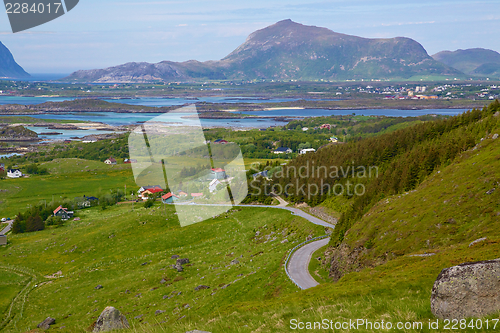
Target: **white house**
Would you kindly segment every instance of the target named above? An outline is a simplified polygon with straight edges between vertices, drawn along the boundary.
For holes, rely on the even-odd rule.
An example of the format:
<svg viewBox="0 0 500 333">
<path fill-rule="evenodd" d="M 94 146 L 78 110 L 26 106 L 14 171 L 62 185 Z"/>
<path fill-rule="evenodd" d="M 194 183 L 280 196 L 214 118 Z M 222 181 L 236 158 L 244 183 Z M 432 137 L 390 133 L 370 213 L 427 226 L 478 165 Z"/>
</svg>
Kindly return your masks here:
<svg viewBox="0 0 500 333">
<path fill-rule="evenodd" d="M 305 154 L 309 152 L 313 152 L 317 151 L 313 148 L 307 148 L 305 149 L 301 149 L 299 152 L 299 154 Z"/>
<path fill-rule="evenodd" d="M 22 172 L 18 169 L 9 169 L 7 172 L 7 177 L 12 178 L 19 178 L 23 176 Z"/>
<path fill-rule="evenodd" d="M 213 179 L 209 184 L 209 190 L 212 194 L 216 189 L 217 185 L 218 185 L 222 183 L 217 179 Z"/>
<path fill-rule="evenodd" d="M 112 165 L 116 165 L 117 163 L 117 161 L 112 157 L 109 158 L 104 161 L 105 164 Z"/>
</svg>

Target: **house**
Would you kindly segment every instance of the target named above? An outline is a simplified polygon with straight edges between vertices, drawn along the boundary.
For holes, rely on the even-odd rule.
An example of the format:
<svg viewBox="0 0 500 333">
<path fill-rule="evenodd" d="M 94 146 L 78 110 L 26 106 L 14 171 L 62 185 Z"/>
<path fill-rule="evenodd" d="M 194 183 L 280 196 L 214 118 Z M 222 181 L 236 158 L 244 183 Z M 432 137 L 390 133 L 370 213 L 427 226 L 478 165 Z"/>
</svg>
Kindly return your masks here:
<svg viewBox="0 0 500 333">
<path fill-rule="evenodd" d="M 117 161 L 112 157 L 109 158 L 104 161 L 105 164 L 112 165 L 116 165 L 117 163 Z"/>
<path fill-rule="evenodd" d="M 306 132 L 305 131 L 309 130 L 309 128 L 308 127 L 304 127 L 303 126 L 302 131 Z"/>
<path fill-rule="evenodd" d="M 124 159 L 124 163 L 128 164 L 129 163 L 137 163 L 137 160 L 135 159 Z"/>
<path fill-rule="evenodd" d="M 90 201 L 98 201 L 98 198 L 93 196 L 88 197 L 84 195 L 83 197 L 87 200 Z"/>
<path fill-rule="evenodd" d="M 194 198 L 201 198 L 203 195 L 203 193 L 191 193 L 191 197 Z"/>
<path fill-rule="evenodd" d="M 98 201 L 98 198 L 92 196 L 90 197 L 86 197 L 84 194 L 83 198 L 78 198 L 80 197 L 75 198 L 75 199 L 78 203 L 79 208 L 91 207 L 93 203 Z"/>
<path fill-rule="evenodd" d="M 320 127 L 320 129 L 326 129 L 330 130 L 332 127 L 332 125 L 330 124 L 322 124 Z"/>
<path fill-rule="evenodd" d="M 68 211 L 67 208 L 62 208 L 64 207 L 60 206 L 54 210 L 54 216 L 59 217 L 63 220 L 67 220 L 73 217 L 74 212 L 72 211 Z"/>
<path fill-rule="evenodd" d="M 64 140 L 63 142 L 64 144 L 68 144 L 72 142 L 72 140 Z"/>
<path fill-rule="evenodd" d="M 166 204 L 167 203 L 172 203 L 179 200 L 179 197 L 174 194 L 170 192 L 166 194 L 164 194 L 161 198 L 162 202 Z"/>
<path fill-rule="evenodd" d="M 144 186 L 139 189 L 138 192 L 137 191 L 139 197 L 142 197 L 142 194 L 147 190 L 155 190 L 151 193 L 155 193 L 163 191 L 162 187 L 158 185 L 149 186 L 148 184 L 148 186 Z"/>
<path fill-rule="evenodd" d="M 0 246 L 5 245 L 7 245 L 7 236 L 2 234 L 0 234 Z"/>
<path fill-rule="evenodd" d="M 213 142 L 216 144 L 226 144 L 229 142 L 223 139 L 218 139 Z"/>
<path fill-rule="evenodd" d="M 212 171 L 211 172 L 209 176 L 209 179 L 226 179 L 227 177 L 225 170 L 221 168 L 214 168 L 210 170 Z"/>
<path fill-rule="evenodd" d="M 7 172 L 7 177 L 12 178 L 19 178 L 23 176 L 22 172 L 18 169 L 9 169 Z"/>
<path fill-rule="evenodd" d="M 148 198 L 154 194 L 159 193 L 163 191 L 163 189 L 159 188 L 151 188 L 153 189 L 148 189 L 142 192 L 140 196 L 141 198 L 142 196 L 143 200 L 147 200 Z"/>
<path fill-rule="evenodd" d="M 280 147 L 276 149 L 273 153 L 275 154 L 292 153 L 292 150 L 290 148 L 286 147 Z"/>
<path fill-rule="evenodd" d="M 313 152 L 317 151 L 313 148 L 307 148 L 305 149 L 301 149 L 299 152 L 299 154 L 305 154 L 309 152 Z"/>
<path fill-rule="evenodd" d="M 260 176 L 267 178 L 268 176 L 268 170 L 264 170 L 264 171 L 256 173 L 252 175 L 253 177 L 253 179 L 255 179 Z"/>
<path fill-rule="evenodd" d="M 330 142 L 335 143 L 337 143 L 339 140 L 337 137 L 333 136 L 331 137 L 330 138 Z"/>
<path fill-rule="evenodd" d="M 209 184 L 208 188 L 209 188 L 210 193 L 216 192 L 215 191 L 217 187 L 217 185 L 221 184 L 221 182 L 217 179 L 213 179 Z"/>
<path fill-rule="evenodd" d="M 5 167 L 4 163 L 0 163 L 0 172 L 4 172 L 5 171 Z"/>
<path fill-rule="evenodd" d="M 185 192 L 181 190 L 178 191 L 178 196 L 181 197 L 187 197 L 188 193 Z"/>
<path fill-rule="evenodd" d="M 82 143 L 94 143 L 98 141 L 97 138 L 93 137 L 86 137 L 86 139 L 85 137 L 83 141 L 82 139 Z"/>
</svg>

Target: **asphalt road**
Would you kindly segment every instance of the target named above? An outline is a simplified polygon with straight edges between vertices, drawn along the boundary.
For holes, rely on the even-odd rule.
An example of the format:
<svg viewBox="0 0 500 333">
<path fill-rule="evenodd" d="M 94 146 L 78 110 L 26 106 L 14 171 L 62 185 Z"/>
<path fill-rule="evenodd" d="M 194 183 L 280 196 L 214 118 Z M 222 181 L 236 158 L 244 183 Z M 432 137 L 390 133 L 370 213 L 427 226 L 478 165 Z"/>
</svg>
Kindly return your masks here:
<svg viewBox="0 0 500 333">
<path fill-rule="evenodd" d="M 294 252 L 288 263 L 288 271 L 290 275 L 297 285 L 302 289 L 306 289 L 314 287 L 319 284 L 310 274 L 308 268 L 312 255 L 316 251 L 320 248 L 328 244 L 330 238 L 325 238 L 320 240 L 309 243 L 300 248 Z"/>
<path fill-rule="evenodd" d="M 328 244 L 330 238 L 327 238 L 309 243 L 300 248 L 293 254 L 288 263 L 288 271 L 291 277 L 301 289 L 305 289 L 313 287 L 319 284 L 310 274 L 308 268 L 311 257 L 314 252 L 320 248 Z M 304 218 L 314 224 L 334 228 L 333 225 L 300 210 L 296 208 L 279 206 L 255 205 L 234 205 L 237 207 L 254 207 L 267 208 L 282 209 L 290 211 L 293 214 Z M 191 203 L 191 205 L 214 206 L 226 206 L 230 207 L 229 205 L 213 204 L 201 204 Z"/>
<path fill-rule="evenodd" d="M 7 226 L 1 231 L 0 230 L 0 234 L 5 234 L 11 230 L 13 222 L 15 221 L 11 220 L 7 222 Z"/>
</svg>

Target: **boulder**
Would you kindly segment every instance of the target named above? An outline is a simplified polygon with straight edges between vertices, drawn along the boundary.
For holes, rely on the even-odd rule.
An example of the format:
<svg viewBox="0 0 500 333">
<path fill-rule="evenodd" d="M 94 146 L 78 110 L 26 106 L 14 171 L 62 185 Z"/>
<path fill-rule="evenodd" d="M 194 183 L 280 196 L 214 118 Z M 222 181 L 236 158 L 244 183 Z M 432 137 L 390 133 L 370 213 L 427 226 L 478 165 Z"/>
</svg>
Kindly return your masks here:
<svg viewBox="0 0 500 333">
<path fill-rule="evenodd" d="M 172 254 L 171 259 L 176 259 L 180 257 L 179 255 L 173 255 Z"/>
<path fill-rule="evenodd" d="M 193 290 L 197 291 L 203 289 L 208 289 L 211 287 L 204 285 L 200 285 L 194 288 L 196 289 Z"/>
<path fill-rule="evenodd" d="M 98 290 L 103 288 L 103 286 L 101 285 L 97 285 L 94 289 Z"/>
<path fill-rule="evenodd" d="M 485 261 L 468 263 L 443 269 L 437 278 L 432 289 L 431 302 L 431 308 L 432 312 L 436 317 L 446 319 L 460 319 L 470 317 L 482 317 L 496 312 L 500 310 L 500 260 Z"/>
<path fill-rule="evenodd" d="M 193 331 L 188 331 L 185 333 L 210 333 L 212 332 L 205 331 L 195 330 L 191 330 Z"/>
<path fill-rule="evenodd" d="M 44 321 L 37 325 L 37 327 L 43 330 L 46 330 L 50 328 L 50 324 L 51 325 L 55 324 L 55 319 L 50 317 L 49 317 L 44 320 Z"/>
<path fill-rule="evenodd" d="M 109 306 L 104 309 L 104 310 L 100 315 L 97 320 L 93 329 L 93 333 L 109 331 L 119 329 L 125 329 L 130 327 L 128 322 L 126 318 L 120 311 L 113 307 Z"/>
<path fill-rule="evenodd" d="M 178 272 L 182 272 L 183 270 L 183 269 L 182 265 L 177 263 L 177 264 L 171 266 L 172 268 L 177 270 Z"/>
<path fill-rule="evenodd" d="M 177 265 L 182 265 L 187 264 L 189 263 L 189 259 L 187 258 L 183 258 L 185 259 L 177 259 L 176 264 Z"/>
</svg>

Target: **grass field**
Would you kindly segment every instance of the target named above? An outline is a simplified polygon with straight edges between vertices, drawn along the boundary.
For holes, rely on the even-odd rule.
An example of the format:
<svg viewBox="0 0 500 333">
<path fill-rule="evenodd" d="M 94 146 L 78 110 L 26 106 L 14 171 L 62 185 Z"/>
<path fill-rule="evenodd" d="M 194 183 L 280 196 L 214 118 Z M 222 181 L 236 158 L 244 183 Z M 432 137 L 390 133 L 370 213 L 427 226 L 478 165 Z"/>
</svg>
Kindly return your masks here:
<svg viewBox="0 0 500 333">
<path fill-rule="evenodd" d="M 10 320 L 4 332 L 27 332 L 49 315 L 57 319 L 54 328 L 61 332 L 84 332 L 107 305 L 114 306 L 124 312 L 136 333 L 181 332 L 197 329 L 212 332 L 294 332 L 292 321 L 317 322 L 326 319 L 335 323 L 361 319 L 377 322 L 422 323 L 422 327 L 393 331 L 416 332 L 444 332 L 444 321 L 437 330 L 429 329 L 429 322 L 436 322 L 430 308 L 431 289 L 436 278 L 443 268 L 463 263 L 498 258 L 500 251 L 499 213 L 500 141 L 487 137 L 475 149 L 465 152 L 449 165 L 436 171 L 414 191 L 385 198 L 372 208 L 345 236 L 351 247 L 363 246 L 367 248 L 362 257 L 363 265 L 345 275 L 336 283 L 329 282 L 326 270 L 315 257 L 324 257 L 325 248 L 314 253 L 309 269 L 321 285 L 301 292 L 287 278 L 282 267 L 288 251 L 309 235 L 320 236 L 325 230 L 285 211 L 261 208 L 239 208 L 204 222 L 180 228 L 173 206 L 162 206 L 158 203 L 151 209 L 125 204 L 102 210 L 92 208 L 80 212 L 81 221 L 71 221 L 61 228 L 50 228 L 40 232 L 9 236 L 9 246 L 0 248 L 0 283 L 2 320 Z M 98 164 L 88 164 L 91 171 L 78 171 L 87 164 L 72 165 L 68 160 L 46 165 L 55 171 L 50 175 L 2 182 L 1 200 L 22 207 L 63 183 L 73 194 L 89 186 L 107 190 L 119 183 L 133 182 L 129 166 L 119 165 L 113 168 Z M 323 206 L 339 212 L 348 204 L 342 196 L 324 201 Z M 171 269 L 173 253 L 191 259 L 182 272 Z M 74 174 L 56 170 L 65 163 L 70 163 L 67 168 L 74 168 Z M 484 328 L 455 330 L 462 332 L 491 332 Z M 469 242 L 482 237 L 488 239 L 469 248 Z M 424 252 L 436 253 L 429 257 L 410 256 Z M 371 332 L 375 330 L 361 327 L 350 331 Z M 499 312 L 482 319 L 500 319 Z M 194 290 L 198 285 L 207 285 L 209 289 Z M 12 308 L 10 316 L 4 311 Z"/>
<path fill-rule="evenodd" d="M 107 305 L 115 306 L 125 313 L 131 323 L 137 326 L 158 321 L 173 323 L 182 318 L 186 323 L 216 313 L 229 313 L 238 302 L 276 299 L 295 292 L 297 288 L 287 278 L 282 267 L 288 250 L 309 235 L 317 236 L 324 234 L 324 229 L 286 211 L 257 208 L 236 209 L 211 220 L 181 228 L 177 220 L 172 206 L 160 207 L 158 202 L 152 209 L 132 208 L 130 204 L 115 206 L 104 211 L 92 208 L 81 213 L 81 221 L 68 223 L 64 227 L 26 234 L 14 235 L 9 238 L 10 246 L 0 249 L 3 265 L 31 270 L 41 276 L 37 287 L 31 290 L 22 315 L 18 313 L 4 331 L 9 332 L 28 331 L 48 316 L 58 319 L 56 327 L 63 332 L 83 332 Z M 190 260 L 181 274 L 169 266 L 176 262 L 169 258 L 175 254 Z M 194 290 L 198 285 L 208 285 L 210 289 Z M 103 289 L 94 289 L 99 283 Z M 165 311 L 155 315 L 156 310 Z"/>
</svg>

